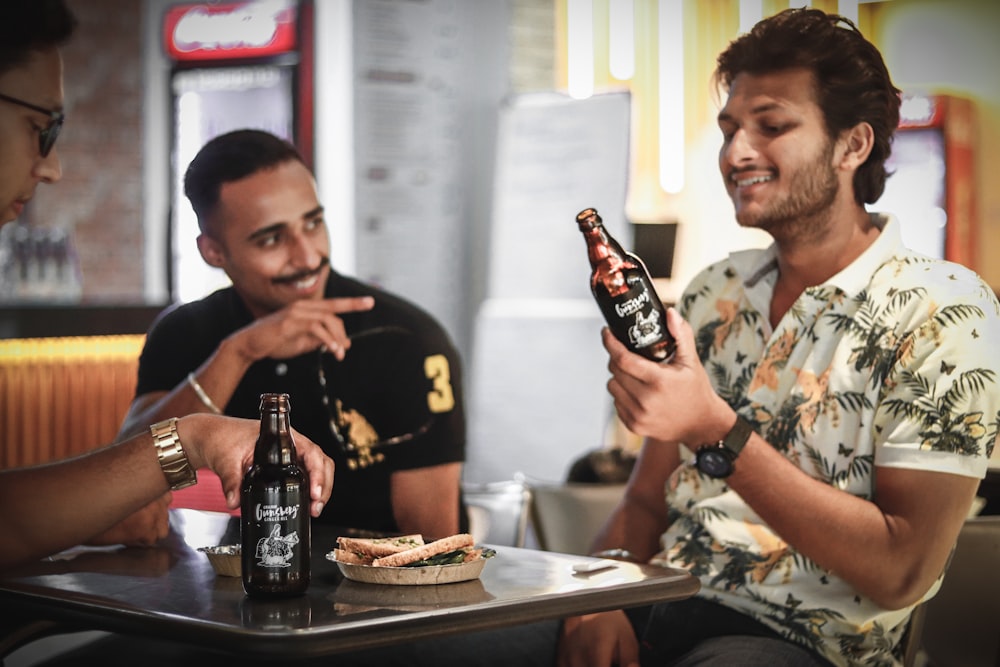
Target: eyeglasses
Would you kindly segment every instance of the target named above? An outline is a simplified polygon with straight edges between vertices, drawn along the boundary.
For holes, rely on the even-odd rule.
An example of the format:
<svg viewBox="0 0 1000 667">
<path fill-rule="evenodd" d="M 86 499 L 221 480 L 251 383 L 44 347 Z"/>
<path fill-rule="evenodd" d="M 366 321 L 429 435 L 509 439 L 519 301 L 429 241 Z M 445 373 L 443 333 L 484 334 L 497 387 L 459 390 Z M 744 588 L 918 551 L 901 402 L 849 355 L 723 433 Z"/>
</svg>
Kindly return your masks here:
<svg viewBox="0 0 1000 667">
<path fill-rule="evenodd" d="M 430 387 L 424 368 L 425 355 L 416 336 L 405 328 L 391 325 L 378 327 L 351 334 L 351 347 L 342 361 L 338 361 L 322 347 L 318 353 L 318 379 L 321 390 L 321 399 L 328 413 L 330 431 L 341 450 L 349 456 L 348 464 L 352 469 L 366 467 L 381 460 L 385 456 L 376 450 L 410 441 L 427 433 L 434 424 L 434 416 L 429 407 L 427 398 Z"/>
<path fill-rule="evenodd" d="M 50 118 L 49 124 L 44 128 L 39 131 L 39 151 L 42 158 L 47 157 L 55 143 L 58 137 L 65 120 L 65 114 L 61 111 L 50 110 L 16 98 L 0 93 L 0 100 L 24 107 L 45 115 Z"/>
</svg>

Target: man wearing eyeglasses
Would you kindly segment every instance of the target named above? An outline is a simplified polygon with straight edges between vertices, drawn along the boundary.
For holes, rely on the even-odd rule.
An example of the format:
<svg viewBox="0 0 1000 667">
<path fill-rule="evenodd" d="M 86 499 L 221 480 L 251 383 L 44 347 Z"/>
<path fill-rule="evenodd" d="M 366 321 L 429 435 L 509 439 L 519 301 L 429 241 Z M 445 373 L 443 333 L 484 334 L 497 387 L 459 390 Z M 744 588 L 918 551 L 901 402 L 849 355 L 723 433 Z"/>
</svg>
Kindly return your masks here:
<svg viewBox="0 0 1000 667">
<path fill-rule="evenodd" d="M 44 557 L 90 540 L 124 520 L 145 505 L 154 506 L 173 491 L 198 483 L 194 469 L 211 468 L 222 480 L 229 507 L 239 506 L 239 485 L 259 427 L 256 421 L 195 414 L 177 419 L 170 414 L 159 423 L 143 425 L 133 436 L 74 458 L 39 465 L 0 470 L 0 564 L 0 571 Z M 77 22 L 61 0 L 3 0 L 0 4 L 0 227 L 20 216 L 40 183 L 56 183 L 61 177 L 61 166 L 54 145 L 63 121 L 62 62 L 59 49 L 71 37 Z M 318 515 L 333 486 L 333 463 L 307 437 L 297 435 L 297 450 L 308 468 L 311 480 L 312 516 Z M 170 525 L 164 520 L 143 530 L 140 542 L 149 543 L 166 536 Z"/>
<path fill-rule="evenodd" d="M 53 146 L 63 123 L 62 61 L 58 49 L 48 48 L 2 58 L 17 66 L 7 68 L 0 76 L 0 189 L 0 222 L 6 222 L 19 217 L 28 201 L 32 198 L 39 183 L 56 183 L 61 177 L 61 166 Z M 0 54 L 7 46 L 0 45 Z"/>
</svg>

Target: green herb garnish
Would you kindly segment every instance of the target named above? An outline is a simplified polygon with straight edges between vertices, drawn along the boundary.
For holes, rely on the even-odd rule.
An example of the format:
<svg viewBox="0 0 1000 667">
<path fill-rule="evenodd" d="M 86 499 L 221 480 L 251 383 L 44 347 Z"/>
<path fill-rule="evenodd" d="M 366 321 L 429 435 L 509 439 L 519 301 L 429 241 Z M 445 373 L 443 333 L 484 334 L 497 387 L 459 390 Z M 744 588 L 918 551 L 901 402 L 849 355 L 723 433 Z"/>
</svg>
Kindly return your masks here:
<svg viewBox="0 0 1000 667">
<path fill-rule="evenodd" d="M 463 563 L 468 552 L 465 548 L 457 550 L 435 555 L 425 559 L 404 565 L 403 567 L 414 567 L 437 566 Z M 493 549 L 487 548 L 483 548 L 480 558 L 484 559 L 493 557 L 497 554 Z"/>
</svg>

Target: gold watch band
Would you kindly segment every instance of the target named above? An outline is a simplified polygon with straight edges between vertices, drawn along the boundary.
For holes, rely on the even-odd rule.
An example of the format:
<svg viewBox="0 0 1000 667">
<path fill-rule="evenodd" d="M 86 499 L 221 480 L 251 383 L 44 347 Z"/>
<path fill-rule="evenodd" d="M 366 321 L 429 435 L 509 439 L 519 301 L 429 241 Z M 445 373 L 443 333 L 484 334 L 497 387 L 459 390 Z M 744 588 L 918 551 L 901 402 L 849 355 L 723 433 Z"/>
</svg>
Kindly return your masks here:
<svg viewBox="0 0 1000 667">
<path fill-rule="evenodd" d="M 178 490 L 188 487 L 197 483 L 196 471 L 192 468 L 181 444 L 176 427 L 177 418 L 171 418 L 149 426 L 152 436 L 161 468 L 172 490 Z"/>
</svg>

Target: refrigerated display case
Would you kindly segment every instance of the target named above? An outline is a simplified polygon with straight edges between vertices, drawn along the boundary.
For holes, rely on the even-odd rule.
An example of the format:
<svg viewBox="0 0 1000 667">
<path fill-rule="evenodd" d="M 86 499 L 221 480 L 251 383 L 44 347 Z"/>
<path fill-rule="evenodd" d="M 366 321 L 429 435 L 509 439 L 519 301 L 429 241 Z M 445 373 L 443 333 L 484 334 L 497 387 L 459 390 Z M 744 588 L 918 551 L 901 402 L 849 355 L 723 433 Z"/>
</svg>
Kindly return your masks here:
<svg viewBox="0 0 1000 667">
<path fill-rule="evenodd" d="M 312 164 L 312 4 L 303 0 L 256 0 L 243 2 L 174 4 L 163 15 L 163 48 L 170 61 L 171 119 L 171 219 L 169 230 L 171 299 L 183 302 L 197 299 L 230 282 L 221 270 L 205 265 L 196 248 L 197 220 L 183 192 L 183 175 L 192 158 L 207 141 L 222 133 L 241 128 L 263 129 L 294 142 L 311 168 Z"/>
<path fill-rule="evenodd" d="M 904 94 L 900 122 L 887 165 L 890 175 L 883 195 L 870 209 L 892 213 L 900 220 L 904 241 L 909 247 L 929 255 L 954 261 L 976 270 L 977 224 L 974 194 L 975 180 L 975 117 L 972 102 L 953 95 Z"/>
</svg>

